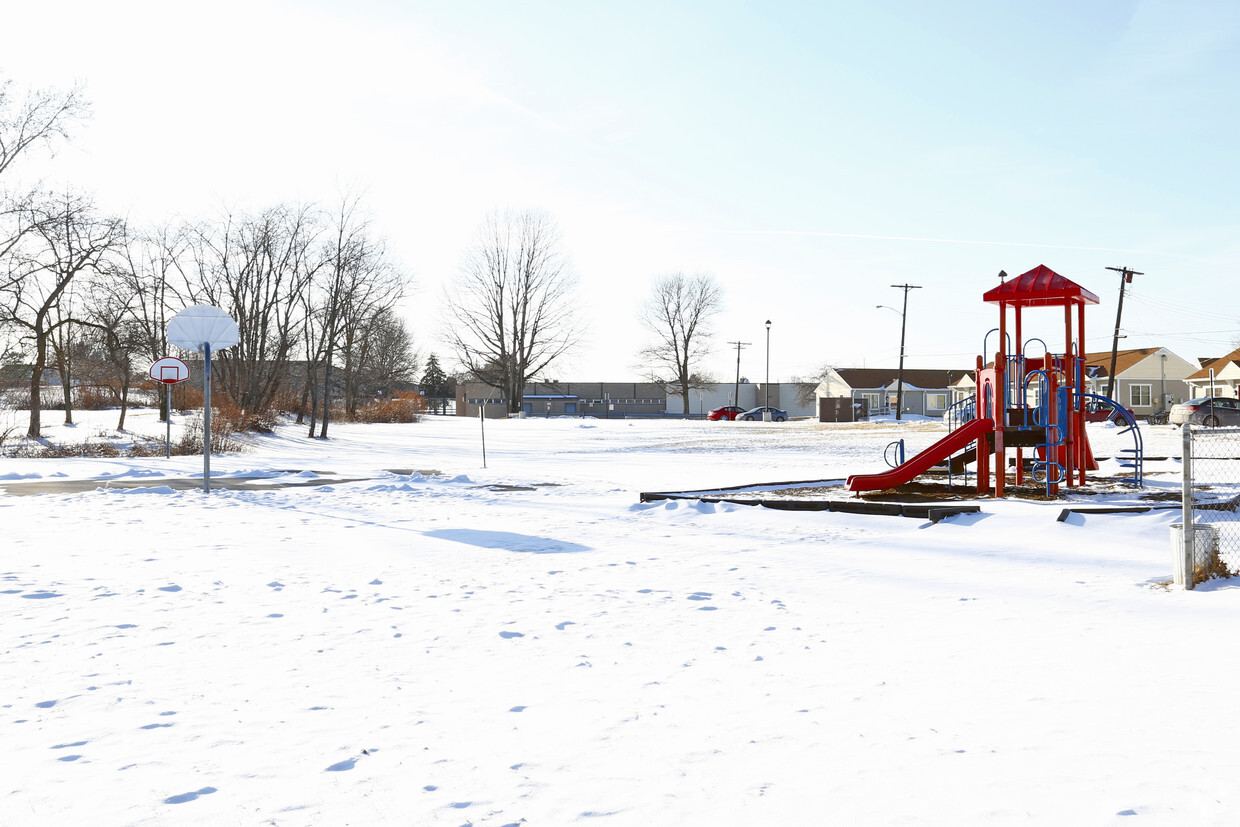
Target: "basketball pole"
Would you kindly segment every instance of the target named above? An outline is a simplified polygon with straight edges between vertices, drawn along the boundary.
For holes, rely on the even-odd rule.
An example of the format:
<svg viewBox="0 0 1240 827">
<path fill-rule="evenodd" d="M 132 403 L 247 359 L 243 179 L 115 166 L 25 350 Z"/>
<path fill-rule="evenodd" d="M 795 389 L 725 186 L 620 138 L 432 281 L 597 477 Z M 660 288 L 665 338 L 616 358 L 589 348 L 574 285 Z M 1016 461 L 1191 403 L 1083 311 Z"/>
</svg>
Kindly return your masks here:
<svg viewBox="0 0 1240 827">
<path fill-rule="evenodd" d="M 170 448 L 171 434 L 171 392 L 172 384 L 165 382 L 164 385 L 165 390 L 166 412 L 166 458 L 170 460 L 171 454 Z"/>
<path fill-rule="evenodd" d="M 211 429 L 210 425 L 211 419 L 211 347 L 209 342 L 204 342 L 202 346 L 204 354 L 204 401 L 203 424 L 204 465 L 203 488 L 204 492 L 210 493 L 210 464 L 211 448 L 210 437 Z"/>
</svg>

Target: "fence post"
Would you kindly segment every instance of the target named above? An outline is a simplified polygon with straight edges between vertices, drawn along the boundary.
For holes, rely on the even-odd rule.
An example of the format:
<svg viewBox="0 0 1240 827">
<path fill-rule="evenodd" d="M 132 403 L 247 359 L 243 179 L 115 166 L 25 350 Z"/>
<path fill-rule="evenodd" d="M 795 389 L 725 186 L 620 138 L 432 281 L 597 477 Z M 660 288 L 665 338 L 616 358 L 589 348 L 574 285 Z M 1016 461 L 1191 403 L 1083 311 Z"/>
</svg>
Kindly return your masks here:
<svg viewBox="0 0 1240 827">
<path fill-rule="evenodd" d="M 1193 488 L 1192 437 L 1190 424 L 1186 422 L 1182 426 L 1182 510 L 1181 547 L 1183 560 L 1179 563 L 1184 573 L 1184 589 L 1189 590 L 1194 589 L 1195 535 L 1195 516 L 1193 512 Z"/>
</svg>

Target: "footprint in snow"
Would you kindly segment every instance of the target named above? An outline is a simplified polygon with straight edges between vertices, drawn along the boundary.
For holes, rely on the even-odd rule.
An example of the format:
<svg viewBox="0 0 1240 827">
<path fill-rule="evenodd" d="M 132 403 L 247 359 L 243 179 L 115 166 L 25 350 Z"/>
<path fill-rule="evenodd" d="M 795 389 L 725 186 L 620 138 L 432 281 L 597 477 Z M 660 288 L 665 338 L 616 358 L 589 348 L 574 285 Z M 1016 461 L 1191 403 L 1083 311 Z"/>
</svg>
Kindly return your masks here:
<svg viewBox="0 0 1240 827">
<path fill-rule="evenodd" d="M 326 768 L 326 772 L 339 772 L 351 770 L 355 767 L 357 759 L 355 758 L 351 758 L 336 763 Z"/>
<path fill-rule="evenodd" d="M 217 788 L 207 786 L 195 791 L 172 796 L 165 799 L 163 803 L 170 804 L 178 804 L 185 803 L 196 800 L 200 796 L 217 792 Z"/>
<path fill-rule="evenodd" d="M 515 632 L 502 631 L 498 634 L 503 638 L 508 639 L 525 637 L 523 633 Z"/>
</svg>

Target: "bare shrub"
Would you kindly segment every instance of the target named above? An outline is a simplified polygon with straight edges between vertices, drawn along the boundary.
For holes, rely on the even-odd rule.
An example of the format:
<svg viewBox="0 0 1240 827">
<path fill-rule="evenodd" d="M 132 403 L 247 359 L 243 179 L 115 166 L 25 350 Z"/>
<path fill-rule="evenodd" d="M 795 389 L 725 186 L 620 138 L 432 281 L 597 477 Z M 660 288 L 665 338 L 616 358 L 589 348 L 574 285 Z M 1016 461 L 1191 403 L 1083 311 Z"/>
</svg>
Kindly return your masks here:
<svg viewBox="0 0 1240 827">
<path fill-rule="evenodd" d="M 172 404 L 175 410 L 183 412 L 198 409 L 199 411 L 203 407 L 204 399 L 202 388 L 196 385 L 191 385 L 185 381 L 173 386 L 172 399 Z"/>
<path fill-rule="evenodd" d="M 211 428 L 211 443 L 212 453 L 239 453 L 246 450 L 245 444 L 240 440 L 235 418 L 221 416 L 219 412 L 213 409 Z M 204 424 L 201 414 L 196 414 L 186 426 L 180 437 L 173 445 L 173 452 L 179 455 L 188 455 L 201 454 L 204 448 L 203 439 Z"/>
<path fill-rule="evenodd" d="M 1237 572 L 1231 571 L 1218 553 L 1210 553 L 1208 560 L 1203 564 L 1198 562 L 1193 569 L 1193 585 L 1199 585 L 1213 578 L 1226 579 L 1237 576 Z"/>
<path fill-rule="evenodd" d="M 110 388 L 86 385 L 78 387 L 75 393 L 75 404 L 78 409 L 85 410 L 105 410 L 119 404 L 119 400 Z"/>
<path fill-rule="evenodd" d="M 427 409 L 426 400 L 421 394 L 414 392 L 400 392 L 389 398 L 375 401 L 368 405 L 357 409 L 353 421 L 364 423 L 408 423 L 417 422 Z"/>
</svg>

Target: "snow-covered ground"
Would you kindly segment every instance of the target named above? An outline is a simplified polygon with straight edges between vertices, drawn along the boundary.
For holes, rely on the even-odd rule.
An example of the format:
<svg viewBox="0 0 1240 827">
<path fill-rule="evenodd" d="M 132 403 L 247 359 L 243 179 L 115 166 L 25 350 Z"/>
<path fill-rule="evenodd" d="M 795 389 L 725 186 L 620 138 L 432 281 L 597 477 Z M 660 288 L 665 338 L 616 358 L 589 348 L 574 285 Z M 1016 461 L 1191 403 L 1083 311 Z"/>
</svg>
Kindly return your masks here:
<svg viewBox="0 0 1240 827">
<path fill-rule="evenodd" d="M 1226 641 L 1240 623 L 1240 592 L 1221 580 L 1191 592 L 1170 590 L 1169 510 L 1057 518 L 1062 503 L 981 500 L 982 512 L 941 521 L 781 510 L 694 501 L 639 503 L 639 491 L 692 490 L 767 481 L 832 479 L 883 468 L 882 447 L 903 436 L 912 452 L 943 435 L 940 423 L 846 425 L 559 419 L 488 421 L 477 420 L 433 417 L 415 425 L 332 426 L 332 440 L 308 440 L 296 425 L 256 440 L 252 452 L 212 458 L 220 477 L 321 484 L 253 490 L 176 490 L 162 480 L 201 475 L 202 458 L 0 460 L 0 694 L 0 823 L 7 825 L 410 825 L 1235 824 L 1240 818 L 1235 756 L 1240 730 L 1230 691 L 1238 674 Z M 1178 487 L 1178 432 L 1146 429 L 1152 490 Z M 89 492 L 17 496 L 22 482 L 99 480 Z M 111 427 L 108 411 L 72 429 L 48 428 L 54 442 Z M 1115 428 L 1090 426 L 1098 455 L 1117 451 Z M 129 427 L 160 435 L 151 411 L 135 411 Z"/>
</svg>

